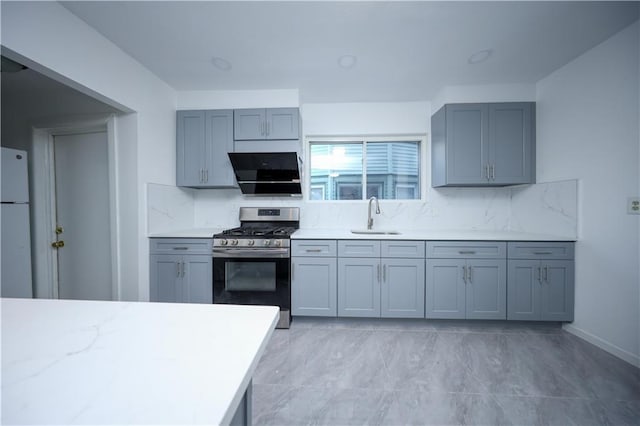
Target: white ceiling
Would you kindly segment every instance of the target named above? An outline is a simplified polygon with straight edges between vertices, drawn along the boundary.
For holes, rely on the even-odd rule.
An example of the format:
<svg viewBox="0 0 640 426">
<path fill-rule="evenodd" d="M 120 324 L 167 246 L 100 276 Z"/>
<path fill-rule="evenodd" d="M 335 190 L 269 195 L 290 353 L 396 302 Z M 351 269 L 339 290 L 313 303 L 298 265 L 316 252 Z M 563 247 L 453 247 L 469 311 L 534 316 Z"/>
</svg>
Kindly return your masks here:
<svg viewBox="0 0 640 426">
<path fill-rule="evenodd" d="M 638 19 L 638 2 L 423 2 L 334 2 L 212 1 L 80 2 L 72 1 L 63 5 L 177 90 L 220 90 L 299 89 L 302 102 L 408 101 L 430 99 L 443 86 L 514 83 L 532 84 Z M 469 64 L 468 57 L 482 49 L 493 49 L 493 54 L 485 63 Z M 358 61 L 351 70 L 338 67 L 338 58 L 343 55 L 355 55 Z M 212 57 L 222 57 L 233 66 L 227 72 L 212 65 Z"/>
</svg>

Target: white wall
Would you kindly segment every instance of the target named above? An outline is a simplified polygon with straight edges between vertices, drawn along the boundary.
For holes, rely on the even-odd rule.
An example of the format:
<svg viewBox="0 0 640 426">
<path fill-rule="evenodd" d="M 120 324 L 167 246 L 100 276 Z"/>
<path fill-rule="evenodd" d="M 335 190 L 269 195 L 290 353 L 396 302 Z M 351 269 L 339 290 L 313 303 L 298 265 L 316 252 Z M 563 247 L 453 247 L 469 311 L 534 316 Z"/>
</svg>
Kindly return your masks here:
<svg viewBox="0 0 640 426">
<path fill-rule="evenodd" d="M 294 90 L 246 90 L 224 91 L 220 90 L 216 91 L 181 91 L 177 93 L 177 110 L 202 109 L 228 109 L 251 108 L 292 107 L 299 107 L 299 94 L 297 89 Z"/>
<path fill-rule="evenodd" d="M 639 44 L 640 40 L 639 27 L 636 23 L 543 79 L 537 85 L 537 176 L 540 181 L 571 179 L 579 179 L 579 240 L 576 247 L 576 299 L 575 322 L 565 328 L 640 367 L 639 240 L 639 216 L 626 215 L 626 198 L 640 194 L 639 177 Z"/>
<path fill-rule="evenodd" d="M 535 101 L 536 93 L 536 86 L 532 84 L 495 84 L 491 85 L 471 86 L 472 85 L 455 86 L 445 86 L 435 95 L 432 104 L 433 111 L 436 112 L 446 103 L 472 103 L 495 102 L 516 102 Z"/>
<path fill-rule="evenodd" d="M 380 200 L 382 214 L 374 217 L 374 227 L 379 228 L 435 230 L 450 229 L 481 230 L 494 230 L 499 231 L 513 229 L 523 231 L 536 221 L 524 206 L 530 206 L 553 225 L 551 229 L 559 236 L 575 237 L 576 227 L 576 182 L 551 183 L 515 188 L 431 188 L 427 165 L 430 164 L 429 141 L 427 136 L 421 163 L 425 200 L 406 201 Z M 369 135 L 402 134 L 427 135 L 430 131 L 430 104 L 426 102 L 407 102 L 403 103 L 368 103 L 304 104 L 301 109 L 305 135 Z M 256 198 L 242 196 L 238 190 L 199 190 L 194 192 L 195 202 L 195 227 L 227 228 L 238 225 L 238 209 L 242 206 L 296 206 L 301 208 L 301 227 L 335 229 L 361 228 L 366 226 L 366 201 L 317 202 L 285 198 Z M 163 209 L 162 199 L 149 200 L 153 209 Z M 541 233 L 551 225 L 536 227 Z M 516 214 L 512 216 L 512 205 L 516 206 Z"/>
<path fill-rule="evenodd" d="M 175 177 L 175 122 L 176 94 L 171 88 L 97 32 L 56 2 L 1 2 L 1 43 L 9 57 L 24 63 L 33 69 L 120 108 L 138 114 L 125 120 L 118 132 L 118 153 L 120 174 L 119 209 L 136 218 L 136 224 L 130 223 L 121 230 L 121 242 L 128 252 L 136 252 L 135 260 L 148 258 L 148 243 L 146 237 L 146 203 L 144 188 L 146 182 L 173 184 Z M 131 265 L 121 271 L 128 275 L 124 284 L 135 288 L 121 289 L 126 298 L 148 299 L 148 261 L 139 261 L 134 272 L 129 270 Z"/>
</svg>

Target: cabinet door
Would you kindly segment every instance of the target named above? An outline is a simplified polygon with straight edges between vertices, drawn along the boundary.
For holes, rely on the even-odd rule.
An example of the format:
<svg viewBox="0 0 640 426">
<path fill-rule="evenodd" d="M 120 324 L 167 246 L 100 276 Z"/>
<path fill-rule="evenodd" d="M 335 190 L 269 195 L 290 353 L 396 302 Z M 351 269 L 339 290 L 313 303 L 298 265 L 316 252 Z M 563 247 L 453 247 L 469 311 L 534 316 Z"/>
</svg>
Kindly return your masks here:
<svg viewBox="0 0 640 426">
<path fill-rule="evenodd" d="M 234 140 L 261 140 L 266 139 L 266 110 L 262 108 L 260 109 L 242 109 L 234 110 Z"/>
<path fill-rule="evenodd" d="M 573 321 L 574 313 L 574 261 L 546 260 L 542 262 L 541 311 L 541 319 L 551 321 Z"/>
<path fill-rule="evenodd" d="M 508 309 L 507 318 L 510 320 L 541 320 L 540 302 L 541 286 L 541 265 L 539 260 L 508 260 Z"/>
<path fill-rule="evenodd" d="M 335 317 L 337 313 L 337 258 L 325 257 L 292 257 L 292 264 L 291 300 L 292 306 L 292 315 L 321 316 Z"/>
<path fill-rule="evenodd" d="M 205 127 L 204 111 L 178 111 L 176 116 L 177 118 L 176 129 L 177 133 L 176 142 L 176 186 L 198 187 L 203 185 L 206 156 Z"/>
<path fill-rule="evenodd" d="M 468 259 L 467 264 L 466 295 L 466 319 L 506 319 L 506 260 L 490 260 Z"/>
<path fill-rule="evenodd" d="M 463 269 L 466 265 L 464 260 L 452 259 L 428 259 L 426 262 L 426 275 L 425 314 L 426 318 L 453 319 L 465 319 L 465 284 L 463 278 Z"/>
<path fill-rule="evenodd" d="M 365 317 L 380 317 L 380 291 L 381 269 L 380 259 L 370 258 L 338 258 L 338 316 Z"/>
<path fill-rule="evenodd" d="M 489 151 L 488 146 L 488 117 L 486 104 L 459 104 L 446 106 L 446 172 L 448 185 L 477 184 L 488 184 L 487 168 Z"/>
<path fill-rule="evenodd" d="M 183 302 L 190 303 L 202 303 L 209 304 L 213 303 L 212 292 L 213 287 L 212 274 L 212 257 L 204 255 L 196 255 L 192 256 L 184 256 L 182 265 L 182 280 L 181 284 L 183 289 Z"/>
<path fill-rule="evenodd" d="M 512 184 L 531 183 L 535 181 L 534 176 L 535 162 L 533 118 L 534 110 L 532 103 L 498 103 L 489 105 L 489 162 L 491 166 L 491 184 Z"/>
<path fill-rule="evenodd" d="M 182 256 L 170 255 L 152 255 L 150 258 L 150 301 L 155 302 L 183 302 L 183 297 L 181 279 L 181 268 Z"/>
<path fill-rule="evenodd" d="M 207 163 L 205 177 L 205 182 L 206 186 L 222 187 L 237 187 L 237 185 L 231 164 L 227 154 L 234 151 L 233 128 L 233 110 L 210 110 L 205 112 L 205 118 L 206 124 L 205 129 L 207 153 Z"/>
<path fill-rule="evenodd" d="M 381 308 L 381 317 L 409 318 L 424 318 L 424 313 L 425 263 L 423 259 L 406 259 L 394 258 L 394 259 L 382 259 Z"/>
<path fill-rule="evenodd" d="M 299 139 L 299 115 L 298 108 L 272 108 L 266 110 L 266 126 L 267 139 L 278 139 L 282 140 Z"/>
</svg>

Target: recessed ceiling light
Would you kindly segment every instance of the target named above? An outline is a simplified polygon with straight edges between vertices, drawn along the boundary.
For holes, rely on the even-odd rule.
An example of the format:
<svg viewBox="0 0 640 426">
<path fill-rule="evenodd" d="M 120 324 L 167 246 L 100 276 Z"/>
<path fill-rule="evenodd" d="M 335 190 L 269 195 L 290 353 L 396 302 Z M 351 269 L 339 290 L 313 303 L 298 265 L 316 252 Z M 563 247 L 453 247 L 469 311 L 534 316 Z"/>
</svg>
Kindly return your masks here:
<svg viewBox="0 0 640 426">
<path fill-rule="evenodd" d="M 357 61 L 357 57 L 353 55 L 343 55 L 338 58 L 338 65 L 343 68 L 348 69 L 353 68 L 355 65 Z"/>
<path fill-rule="evenodd" d="M 213 57 L 212 60 L 212 64 L 217 68 L 220 70 L 225 71 L 229 71 L 232 67 L 231 63 L 225 59 L 220 57 Z"/>
<path fill-rule="evenodd" d="M 493 53 L 493 49 L 485 49 L 476 52 L 469 57 L 467 62 L 469 63 L 467 64 L 478 64 L 484 62 L 489 59 L 492 55 Z"/>
</svg>

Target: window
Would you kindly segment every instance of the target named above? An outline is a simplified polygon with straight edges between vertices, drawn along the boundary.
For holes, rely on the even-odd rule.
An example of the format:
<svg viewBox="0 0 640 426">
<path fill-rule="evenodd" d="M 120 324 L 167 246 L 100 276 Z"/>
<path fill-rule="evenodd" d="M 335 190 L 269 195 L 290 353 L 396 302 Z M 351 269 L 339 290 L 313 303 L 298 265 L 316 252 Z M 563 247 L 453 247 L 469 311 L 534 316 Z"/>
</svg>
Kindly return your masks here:
<svg viewBox="0 0 640 426">
<path fill-rule="evenodd" d="M 314 138 L 309 141 L 310 186 L 309 200 L 360 200 L 374 196 L 380 199 L 400 199 L 404 200 L 420 198 L 420 149 L 421 139 L 387 138 L 351 138 L 323 140 L 323 138 Z"/>
</svg>

